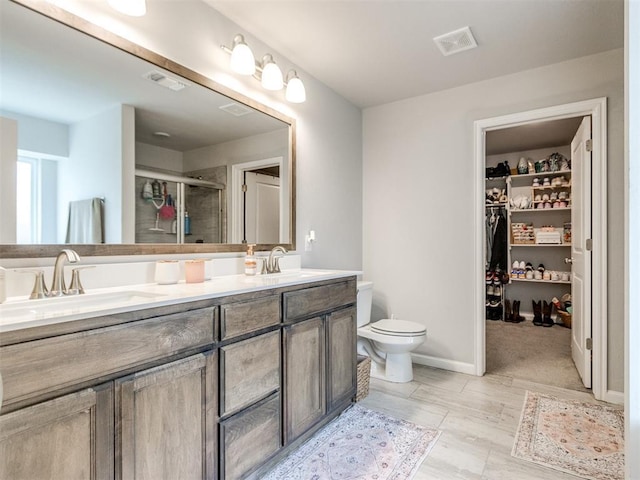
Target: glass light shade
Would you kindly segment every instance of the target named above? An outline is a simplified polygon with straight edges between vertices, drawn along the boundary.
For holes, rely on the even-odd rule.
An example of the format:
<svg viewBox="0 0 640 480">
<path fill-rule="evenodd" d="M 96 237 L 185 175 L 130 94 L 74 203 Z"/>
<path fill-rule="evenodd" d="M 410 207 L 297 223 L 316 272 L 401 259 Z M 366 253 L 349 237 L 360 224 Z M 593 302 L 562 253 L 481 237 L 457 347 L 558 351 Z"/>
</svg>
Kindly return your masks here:
<svg viewBox="0 0 640 480">
<path fill-rule="evenodd" d="M 284 84 L 283 77 L 282 73 L 279 67 L 271 60 L 263 63 L 262 77 L 261 82 L 263 87 L 268 90 L 278 90 L 282 89 Z"/>
<path fill-rule="evenodd" d="M 126 15 L 131 16 L 144 16 L 146 13 L 146 0 L 108 0 L 108 4 L 113 8 L 118 11 Z"/>
<path fill-rule="evenodd" d="M 232 70 L 239 74 L 246 75 L 253 75 L 255 72 L 255 59 L 253 53 L 246 43 L 237 43 L 234 47 L 231 56 L 231 63 L 230 63 Z"/>
<path fill-rule="evenodd" d="M 306 101 L 306 93 L 304 85 L 300 78 L 296 75 L 288 80 L 287 85 L 285 96 L 287 100 L 292 103 L 302 103 Z"/>
</svg>

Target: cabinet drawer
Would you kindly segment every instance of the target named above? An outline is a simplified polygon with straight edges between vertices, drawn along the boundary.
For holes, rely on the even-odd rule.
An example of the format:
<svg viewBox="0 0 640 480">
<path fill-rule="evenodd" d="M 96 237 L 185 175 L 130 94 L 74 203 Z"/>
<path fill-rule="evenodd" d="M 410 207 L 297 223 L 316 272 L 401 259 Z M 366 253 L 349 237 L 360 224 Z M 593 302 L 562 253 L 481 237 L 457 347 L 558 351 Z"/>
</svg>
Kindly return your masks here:
<svg viewBox="0 0 640 480">
<path fill-rule="evenodd" d="M 255 331 L 273 325 L 280 323 L 281 318 L 280 305 L 280 298 L 277 294 L 265 298 L 223 305 L 221 307 L 221 340 L 223 340 Z"/>
<path fill-rule="evenodd" d="M 285 319 L 290 320 L 302 317 L 313 315 L 332 310 L 336 308 L 356 302 L 356 281 L 348 281 L 333 284 L 309 288 L 292 292 L 284 293 L 284 301 Z"/>
<path fill-rule="evenodd" d="M 224 416 L 239 410 L 266 396 L 279 388 L 280 380 L 280 330 L 222 347 L 220 351 L 221 379 L 220 416 Z"/>
<path fill-rule="evenodd" d="M 280 448 L 281 429 L 280 412 L 280 396 L 276 394 L 265 402 L 225 421 L 220 423 L 221 471 L 225 480 L 232 480 L 242 478 L 253 469 L 262 464 Z"/>
<path fill-rule="evenodd" d="M 214 340 L 214 308 L 208 308 L 156 317 L 134 322 L 12 345 L 0 348 L 0 362 L 4 384 L 5 403 L 10 403 L 108 375 L 193 348 L 212 344 Z"/>
</svg>

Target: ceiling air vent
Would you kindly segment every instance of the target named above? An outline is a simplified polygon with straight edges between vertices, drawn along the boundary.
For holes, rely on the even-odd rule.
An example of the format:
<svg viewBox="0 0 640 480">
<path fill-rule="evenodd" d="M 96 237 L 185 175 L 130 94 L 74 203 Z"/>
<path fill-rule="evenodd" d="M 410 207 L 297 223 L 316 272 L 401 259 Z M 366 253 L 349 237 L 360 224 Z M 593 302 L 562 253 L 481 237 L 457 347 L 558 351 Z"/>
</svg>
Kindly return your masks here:
<svg viewBox="0 0 640 480">
<path fill-rule="evenodd" d="M 220 109 L 237 117 L 240 117 L 252 113 L 252 109 L 243 105 L 236 103 L 231 103 L 218 107 Z"/>
<path fill-rule="evenodd" d="M 477 43 L 469 27 L 468 26 L 439 36 L 433 39 L 443 55 L 447 56 L 477 47 Z"/>
<path fill-rule="evenodd" d="M 147 79 L 159 85 L 174 91 L 179 91 L 183 89 L 189 85 L 179 80 L 169 77 L 163 73 L 159 71 L 153 70 L 143 75 L 143 78 Z"/>
</svg>

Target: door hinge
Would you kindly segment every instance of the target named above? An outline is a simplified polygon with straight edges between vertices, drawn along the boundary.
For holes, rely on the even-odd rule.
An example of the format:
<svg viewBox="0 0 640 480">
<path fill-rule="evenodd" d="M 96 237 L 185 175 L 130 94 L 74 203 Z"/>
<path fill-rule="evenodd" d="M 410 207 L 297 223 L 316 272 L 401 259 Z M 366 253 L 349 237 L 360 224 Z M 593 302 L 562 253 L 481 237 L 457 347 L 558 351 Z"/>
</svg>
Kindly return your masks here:
<svg viewBox="0 0 640 480">
<path fill-rule="evenodd" d="M 592 338 L 587 338 L 586 341 L 586 349 L 588 350 L 592 350 L 593 347 Z"/>
<path fill-rule="evenodd" d="M 244 184 L 242 186 L 242 192 L 245 192 L 246 194 L 247 190 L 247 186 L 248 185 Z"/>
<path fill-rule="evenodd" d="M 586 245 L 585 247 L 587 251 L 592 251 L 593 246 L 593 242 L 592 239 L 586 239 Z"/>
<path fill-rule="evenodd" d="M 586 139 L 586 150 L 587 152 L 591 152 L 592 150 L 592 139 L 588 139 L 587 141 Z"/>
</svg>

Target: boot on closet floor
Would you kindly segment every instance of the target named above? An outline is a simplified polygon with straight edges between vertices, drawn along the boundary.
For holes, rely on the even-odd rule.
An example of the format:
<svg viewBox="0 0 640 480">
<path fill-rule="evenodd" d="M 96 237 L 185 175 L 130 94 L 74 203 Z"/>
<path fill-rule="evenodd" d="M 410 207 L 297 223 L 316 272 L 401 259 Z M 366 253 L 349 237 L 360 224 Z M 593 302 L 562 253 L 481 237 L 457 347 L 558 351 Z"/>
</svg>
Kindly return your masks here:
<svg viewBox="0 0 640 480">
<path fill-rule="evenodd" d="M 551 318 L 552 303 L 548 303 L 544 301 L 542 309 L 543 316 L 542 325 L 545 327 L 551 327 L 554 325 L 554 321 Z"/>
<path fill-rule="evenodd" d="M 542 313 L 542 307 L 541 305 L 542 301 L 540 301 L 536 302 L 532 300 L 533 310 L 534 316 L 533 320 L 533 324 L 537 326 L 542 326 L 543 324 Z"/>
<path fill-rule="evenodd" d="M 521 303 L 518 299 L 517 301 L 515 301 L 514 300 L 512 321 L 515 323 L 519 323 L 524 321 L 526 319 L 521 315 L 520 314 L 520 307 Z"/>
<path fill-rule="evenodd" d="M 513 317 L 512 313 L 510 300 L 506 299 L 505 299 L 504 303 L 505 313 L 504 321 L 507 322 L 513 322 Z M 515 301 L 514 304 L 515 306 Z"/>
</svg>

